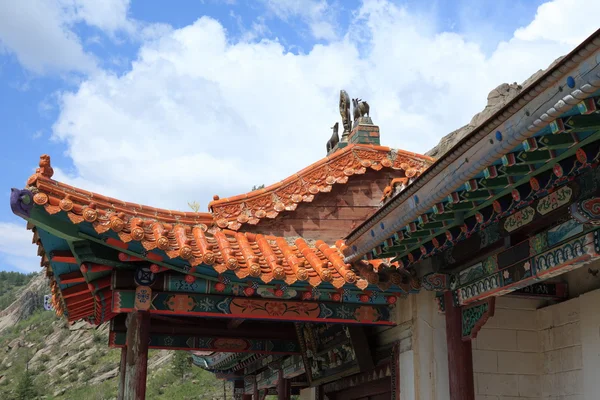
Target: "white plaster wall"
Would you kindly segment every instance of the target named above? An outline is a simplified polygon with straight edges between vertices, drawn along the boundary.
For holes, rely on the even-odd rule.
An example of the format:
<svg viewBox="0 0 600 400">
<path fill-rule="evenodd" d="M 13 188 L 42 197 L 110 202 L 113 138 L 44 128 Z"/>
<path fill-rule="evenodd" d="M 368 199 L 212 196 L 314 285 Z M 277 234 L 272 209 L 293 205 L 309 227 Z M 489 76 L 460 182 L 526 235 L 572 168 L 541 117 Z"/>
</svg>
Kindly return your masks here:
<svg viewBox="0 0 600 400">
<path fill-rule="evenodd" d="M 541 362 L 536 321 L 538 301 L 508 297 L 496 298 L 496 307 L 495 314 L 480 331 L 476 339 L 472 341 L 474 377 L 476 400 L 540 400 L 540 374 Z"/>
<path fill-rule="evenodd" d="M 306 388 L 301 390 L 300 391 L 299 400 L 315 400 L 316 398 L 316 389 L 314 388 Z"/>
<path fill-rule="evenodd" d="M 417 295 L 412 295 L 405 299 L 401 299 L 396 305 L 396 321 L 399 325 L 385 331 L 380 332 L 379 343 L 388 343 L 400 341 L 400 353 L 399 358 L 401 400 L 449 400 L 448 371 L 445 320 L 444 316 L 438 313 L 433 293 L 424 291 Z"/>
</svg>

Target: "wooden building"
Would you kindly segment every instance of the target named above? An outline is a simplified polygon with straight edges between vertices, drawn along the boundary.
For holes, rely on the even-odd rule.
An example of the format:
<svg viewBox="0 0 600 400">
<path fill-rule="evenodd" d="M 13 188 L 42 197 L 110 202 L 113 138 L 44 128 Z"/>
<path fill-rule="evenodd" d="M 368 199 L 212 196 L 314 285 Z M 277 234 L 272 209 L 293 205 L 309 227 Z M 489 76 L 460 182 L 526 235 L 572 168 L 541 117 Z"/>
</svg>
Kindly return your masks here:
<svg viewBox="0 0 600 400">
<path fill-rule="evenodd" d="M 52 289 L 53 308 L 70 321 L 85 319 L 94 325 L 110 322 L 110 346 L 122 348 L 120 399 L 144 399 L 148 348 L 190 350 L 194 364 L 232 382 L 237 398 L 258 400 L 271 393 L 284 400 L 297 391 L 303 399 L 358 400 L 406 399 L 475 400 L 476 394 L 490 398 L 542 399 L 572 396 L 590 400 L 600 392 L 596 369 L 600 366 L 600 336 L 600 315 L 594 306 L 600 299 L 600 283 L 595 280 L 600 247 L 600 30 L 560 61 L 438 159 L 380 146 L 379 129 L 370 119 L 366 102 L 354 102 L 354 119 L 350 120 L 349 96 L 342 90 L 339 101 L 344 130 L 340 140 L 336 130 L 327 145 L 327 156 L 281 182 L 247 194 L 211 202 L 208 213 L 182 212 L 132 204 L 53 181 L 50 160 L 45 154 L 24 188 L 11 190 L 11 210 L 27 220 Z M 581 356 L 571 369 L 564 370 L 565 358 Z"/>
</svg>

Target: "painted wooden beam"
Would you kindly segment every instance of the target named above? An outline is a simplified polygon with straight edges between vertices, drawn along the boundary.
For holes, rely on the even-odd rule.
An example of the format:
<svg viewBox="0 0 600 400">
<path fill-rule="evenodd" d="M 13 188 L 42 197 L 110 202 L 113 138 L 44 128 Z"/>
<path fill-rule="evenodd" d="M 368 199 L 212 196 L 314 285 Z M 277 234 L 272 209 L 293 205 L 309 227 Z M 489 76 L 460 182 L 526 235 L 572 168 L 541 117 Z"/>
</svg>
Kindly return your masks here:
<svg viewBox="0 0 600 400">
<path fill-rule="evenodd" d="M 165 292 L 153 292 L 149 312 L 155 314 L 244 319 L 255 319 L 289 321 L 342 323 L 353 324 L 393 325 L 389 306 L 361 304 L 351 304 L 302 301 L 290 301 L 275 299 L 261 299 L 227 296 L 206 295 L 191 293 L 184 294 Z M 116 290 L 113 295 L 113 312 L 117 313 L 135 311 L 135 292 L 126 290 Z"/>
<path fill-rule="evenodd" d="M 149 348 L 156 349 L 183 350 L 210 351 L 236 353 L 245 353 L 250 352 L 262 354 L 300 354 L 300 348 L 297 340 L 261 339 L 249 339 L 225 337 L 196 336 L 182 335 L 169 335 L 149 333 L 148 344 Z M 109 335 L 109 346 L 117 348 L 126 345 L 126 332 L 112 332 Z"/>
<path fill-rule="evenodd" d="M 220 319 L 214 318 L 198 320 L 197 318 L 174 318 L 162 315 L 152 314 L 151 334 L 196 336 L 219 337 L 239 338 L 256 339 L 270 339 L 293 340 L 297 337 L 294 325 L 290 322 L 249 320 L 243 325 L 237 329 L 230 329 L 227 322 L 233 320 Z M 115 331 L 126 331 L 125 322 L 122 317 L 114 321 L 112 328 Z"/>
</svg>

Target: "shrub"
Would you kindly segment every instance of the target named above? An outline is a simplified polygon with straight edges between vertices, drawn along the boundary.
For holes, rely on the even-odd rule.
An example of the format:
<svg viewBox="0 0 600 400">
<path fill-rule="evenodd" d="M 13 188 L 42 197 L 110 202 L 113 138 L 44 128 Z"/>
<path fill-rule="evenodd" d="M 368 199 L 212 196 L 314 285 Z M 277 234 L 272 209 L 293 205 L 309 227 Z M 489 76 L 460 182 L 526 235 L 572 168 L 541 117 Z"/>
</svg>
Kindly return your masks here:
<svg viewBox="0 0 600 400">
<path fill-rule="evenodd" d="M 21 400 L 29 400 L 35 398 L 37 395 L 37 391 L 34 384 L 30 371 L 24 371 L 22 375 L 20 376 L 18 384 L 16 391 L 16 399 Z"/>
<path fill-rule="evenodd" d="M 94 332 L 93 337 L 93 342 L 96 343 L 103 343 L 104 341 L 104 337 L 101 333 L 97 332 Z"/>
</svg>

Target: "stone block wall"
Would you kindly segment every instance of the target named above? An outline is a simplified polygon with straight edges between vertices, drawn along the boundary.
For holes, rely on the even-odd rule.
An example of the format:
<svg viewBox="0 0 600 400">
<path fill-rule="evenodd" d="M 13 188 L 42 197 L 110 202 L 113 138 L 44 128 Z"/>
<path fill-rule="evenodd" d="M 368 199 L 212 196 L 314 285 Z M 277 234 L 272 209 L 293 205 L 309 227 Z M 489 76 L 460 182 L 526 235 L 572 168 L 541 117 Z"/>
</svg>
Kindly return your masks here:
<svg viewBox="0 0 600 400">
<path fill-rule="evenodd" d="M 580 311 L 580 297 L 552 306 L 538 310 L 538 321 L 540 344 L 540 349 L 542 361 L 541 382 L 541 399 L 546 400 L 578 400 L 583 399 L 583 374 Z"/>
<path fill-rule="evenodd" d="M 592 304 L 600 302 L 600 289 L 558 304 L 541 308 L 539 302 L 507 296 L 497 299 L 495 316 L 489 320 L 472 343 L 476 400 L 600 400 L 600 313 Z"/>
<path fill-rule="evenodd" d="M 477 400 L 539 400 L 541 395 L 540 378 L 541 363 L 537 324 L 536 322 L 538 301 L 508 297 L 496 298 L 496 307 L 495 316 L 489 319 L 478 335 L 472 342 L 475 391 Z"/>
</svg>

